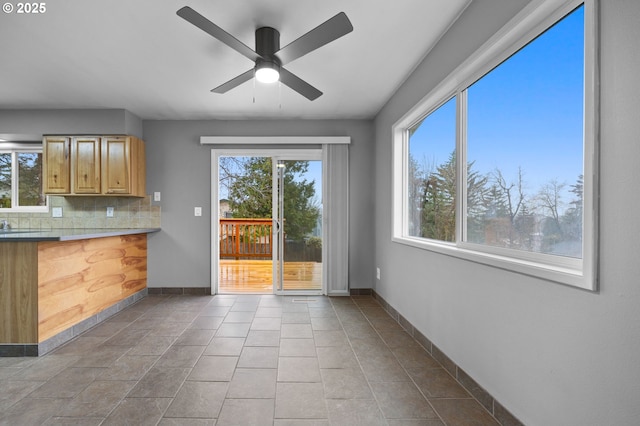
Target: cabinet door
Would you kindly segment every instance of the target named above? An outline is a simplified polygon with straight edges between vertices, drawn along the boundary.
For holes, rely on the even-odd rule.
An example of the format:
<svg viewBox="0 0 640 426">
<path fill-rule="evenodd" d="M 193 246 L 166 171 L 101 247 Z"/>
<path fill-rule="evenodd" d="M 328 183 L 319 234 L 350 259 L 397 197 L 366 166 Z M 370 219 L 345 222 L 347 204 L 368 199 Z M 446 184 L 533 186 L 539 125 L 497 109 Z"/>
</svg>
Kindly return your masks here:
<svg viewBox="0 0 640 426">
<path fill-rule="evenodd" d="M 130 138 L 126 137 L 105 137 L 101 139 L 102 155 L 102 192 L 105 194 L 131 194 L 131 181 Z"/>
<path fill-rule="evenodd" d="M 48 194 L 66 194 L 70 193 L 70 139 L 66 137 L 45 137 L 43 142 L 43 154 L 44 192 Z"/>
<path fill-rule="evenodd" d="M 100 163 L 100 138 L 96 137 L 77 137 L 72 140 L 73 182 L 73 192 L 76 194 L 101 194 L 100 175 L 101 166 Z"/>
</svg>

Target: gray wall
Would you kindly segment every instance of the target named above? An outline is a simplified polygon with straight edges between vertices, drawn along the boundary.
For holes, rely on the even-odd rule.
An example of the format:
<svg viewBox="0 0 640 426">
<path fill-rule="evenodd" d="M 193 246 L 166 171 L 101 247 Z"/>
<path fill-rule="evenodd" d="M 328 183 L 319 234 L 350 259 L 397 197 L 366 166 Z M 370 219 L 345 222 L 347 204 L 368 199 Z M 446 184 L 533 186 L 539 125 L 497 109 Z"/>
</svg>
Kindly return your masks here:
<svg viewBox="0 0 640 426">
<path fill-rule="evenodd" d="M 83 110 L 77 109 L 35 110 L 0 110 L 0 132 L 3 139 L 14 140 L 41 140 L 43 134 L 102 134 L 106 135 L 113 134 L 124 134 L 142 137 L 142 121 L 135 115 L 123 109 L 93 109 Z"/>
<path fill-rule="evenodd" d="M 376 263 L 382 270 L 382 279 L 376 282 L 375 290 L 526 425 L 637 425 L 640 421 L 640 264 L 640 223 L 637 213 L 640 207 L 636 184 L 640 181 L 638 129 L 640 98 L 638 41 L 640 37 L 640 3 L 636 0 L 601 1 L 601 241 L 600 245 L 601 291 L 596 294 L 391 242 L 391 125 L 512 16 L 527 1 L 486 0 L 472 3 L 466 12 L 393 97 L 376 119 L 375 169 Z"/>
<path fill-rule="evenodd" d="M 161 191 L 162 231 L 149 237 L 149 287 L 209 287 L 211 280 L 210 220 L 211 214 L 211 146 L 200 146 L 200 136 L 351 136 L 350 159 L 350 288 L 371 287 L 373 276 L 372 256 L 373 238 L 373 195 L 372 191 L 373 135 L 373 121 L 308 121 L 296 120 L 286 121 L 270 120 L 266 121 L 144 121 L 143 125 L 147 162 L 147 192 Z M 193 211 L 195 206 L 203 206 L 203 217 L 195 217 Z"/>
</svg>

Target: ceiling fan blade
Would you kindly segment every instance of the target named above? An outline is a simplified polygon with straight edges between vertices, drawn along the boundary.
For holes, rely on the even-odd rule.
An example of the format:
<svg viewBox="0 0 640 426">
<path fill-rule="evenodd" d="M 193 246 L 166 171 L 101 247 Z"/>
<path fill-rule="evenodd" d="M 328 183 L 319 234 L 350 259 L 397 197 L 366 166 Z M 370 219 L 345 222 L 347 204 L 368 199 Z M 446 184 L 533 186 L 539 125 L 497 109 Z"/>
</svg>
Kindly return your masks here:
<svg viewBox="0 0 640 426">
<path fill-rule="evenodd" d="M 322 92 L 317 89 L 304 81 L 295 75 L 288 71 L 283 68 L 280 68 L 280 81 L 284 84 L 308 99 L 312 101 L 316 99 L 322 95 Z"/>
<path fill-rule="evenodd" d="M 251 80 L 254 76 L 254 69 L 252 68 L 244 73 L 215 88 L 210 91 L 212 92 L 222 94 L 242 84 L 247 81 Z"/>
<path fill-rule="evenodd" d="M 215 24 L 188 6 L 185 6 L 177 11 L 177 15 L 204 31 L 225 44 L 240 53 L 254 62 L 258 59 L 265 59 L 260 55 Z"/>
<path fill-rule="evenodd" d="M 347 34 L 353 30 L 353 26 L 344 12 L 341 12 L 336 15 L 325 22 L 279 50 L 276 55 L 283 65 L 303 56 L 310 52 L 319 48 Z"/>
</svg>

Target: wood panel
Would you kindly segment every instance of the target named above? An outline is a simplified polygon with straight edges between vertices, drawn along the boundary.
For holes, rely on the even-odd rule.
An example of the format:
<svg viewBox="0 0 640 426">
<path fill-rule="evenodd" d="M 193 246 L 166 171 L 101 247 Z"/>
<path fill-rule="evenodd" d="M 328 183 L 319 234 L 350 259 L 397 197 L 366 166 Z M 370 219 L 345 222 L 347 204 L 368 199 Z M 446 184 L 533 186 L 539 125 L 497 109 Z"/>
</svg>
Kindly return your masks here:
<svg viewBox="0 0 640 426">
<path fill-rule="evenodd" d="M 271 294 L 273 290 L 273 279 L 272 272 L 273 264 L 271 260 L 244 259 L 237 260 L 219 259 L 219 279 L 218 292 L 223 293 L 260 293 Z M 285 290 L 322 290 L 322 263 L 316 262 L 285 262 L 283 274 L 284 280 L 283 285 Z"/>
<path fill-rule="evenodd" d="M 146 234 L 131 235 L 62 242 L 38 242 L 38 331 L 39 343 L 74 325 L 79 322 L 96 314 L 146 287 L 147 277 L 147 239 Z"/>
<path fill-rule="evenodd" d="M 38 342 L 37 329 L 37 281 L 38 277 L 37 266 L 37 242 L 0 242 L 0 343 L 34 344 Z"/>
</svg>

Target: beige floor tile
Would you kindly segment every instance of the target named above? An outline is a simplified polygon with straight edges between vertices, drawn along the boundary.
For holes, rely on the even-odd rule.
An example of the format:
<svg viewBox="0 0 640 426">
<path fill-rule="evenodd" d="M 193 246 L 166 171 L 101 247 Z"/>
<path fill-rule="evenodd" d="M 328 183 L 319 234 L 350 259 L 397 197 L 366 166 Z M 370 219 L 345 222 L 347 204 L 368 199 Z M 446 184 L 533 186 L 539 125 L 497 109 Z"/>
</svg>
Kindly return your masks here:
<svg viewBox="0 0 640 426">
<path fill-rule="evenodd" d="M 280 329 L 276 330 L 250 330 L 245 343 L 245 346 L 279 346 L 280 340 Z"/>
<path fill-rule="evenodd" d="M 101 417 L 57 417 L 55 416 L 50 418 L 41 425 L 44 426 L 100 426 L 105 419 Z"/>
<path fill-rule="evenodd" d="M 258 305 L 259 301 L 246 301 L 248 302 L 241 301 L 237 301 L 233 305 L 230 310 L 230 312 L 251 312 L 255 313 L 258 307 Z M 243 298 L 243 300 L 247 300 L 247 298 Z"/>
<path fill-rule="evenodd" d="M 179 346 L 171 345 L 155 364 L 156 367 L 166 367 L 170 368 L 181 367 L 193 367 L 206 348 L 205 346 Z"/>
<path fill-rule="evenodd" d="M 255 316 L 257 318 L 282 318 L 283 311 L 281 307 L 268 307 L 260 305 L 256 311 Z"/>
<path fill-rule="evenodd" d="M 316 350 L 314 339 L 288 339 L 284 338 L 280 340 L 280 346 L 279 357 L 317 357 Z"/>
<path fill-rule="evenodd" d="M 281 338 L 313 338 L 313 334 L 311 324 L 282 324 L 281 333 Z"/>
<path fill-rule="evenodd" d="M 127 355 L 162 355 L 173 343 L 176 340 L 177 336 L 154 336 L 148 335 L 139 342 L 139 344 L 132 348 L 127 353 Z"/>
<path fill-rule="evenodd" d="M 276 391 L 275 416 L 276 419 L 327 419 L 327 411 L 324 396 L 323 387 L 321 383 L 278 383 Z"/>
<path fill-rule="evenodd" d="M 99 377 L 103 370 L 99 368 L 80 368 L 70 367 L 64 370 L 28 395 L 29 398 L 72 398 L 82 391 L 86 387 Z"/>
<path fill-rule="evenodd" d="M 174 345 L 193 346 L 207 346 L 210 342 L 214 335 L 217 330 L 202 329 L 198 329 L 188 328 L 178 337 L 174 343 Z"/>
<path fill-rule="evenodd" d="M 270 426 L 273 424 L 274 406 L 274 399 L 226 399 L 223 406 L 219 417 L 216 426 L 234 426 L 238 425 L 255 426 Z"/>
<path fill-rule="evenodd" d="M 129 392 L 135 385 L 137 381 L 113 381 L 95 381 L 88 386 L 73 399 L 68 402 L 59 414 L 66 417 L 106 417 L 113 409 Z"/>
<path fill-rule="evenodd" d="M 282 324 L 311 324 L 311 318 L 309 312 L 284 312 L 282 316 Z"/>
<path fill-rule="evenodd" d="M 278 357 L 279 347 L 244 347 L 240 356 L 237 367 L 240 368 L 278 368 Z"/>
<path fill-rule="evenodd" d="M 202 356 L 197 362 L 187 380 L 202 381 L 230 381 L 232 377 L 238 361 L 238 357 L 218 356 Z"/>
<path fill-rule="evenodd" d="M 331 399 L 327 401 L 328 414 L 332 426 L 381 426 L 388 425 L 375 400 L 371 399 L 354 400 L 350 399 L 346 400 L 342 399 Z"/>
<path fill-rule="evenodd" d="M 201 314 L 201 315 L 196 318 L 189 326 L 189 328 L 197 329 L 216 330 L 221 325 L 223 321 L 223 317 L 209 316 L 205 316 Z"/>
<path fill-rule="evenodd" d="M 317 358 L 305 357 L 280 357 L 278 361 L 278 369 L 277 378 L 278 382 L 321 382 L 321 378 L 319 366 Z"/>
<path fill-rule="evenodd" d="M 18 425 L 40 425 L 50 417 L 57 414 L 64 406 L 68 401 L 68 399 L 60 398 L 23 398 L 7 409 L 0 412 L 0 425 L 5 425 L 9 426 Z"/>
<path fill-rule="evenodd" d="M 245 342 L 245 338 L 221 337 L 213 337 L 213 338 L 205 350 L 203 355 L 239 356 L 241 353 Z"/>
<path fill-rule="evenodd" d="M 409 419 L 432 418 L 438 418 L 438 416 L 416 386 L 411 382 L 378 382 L 376 383 L 371 383 L 372 390 L 385 417 L 389 419 Z"/>
<path fill-rule="evenodd" d="M 101 380 L 140 380 L 159 358 L 159 355 L 124 355 L 117 360 L 111 366 L 104 368 L 98 378 Z"/>
<path fill-rule="evenodd" d="M 250 328 L 251 331 L 279 331 L 281 326 L 282 322 L 281 318 L 275 317 L 258 317 L 254 318 Z"/>
<path fill-rule="evenodd" d="M 342 326 L 337 318 L 332 318 L 321 317 L 317 318 L 311 318 L 312 330 L 342 330 Z"/>
<path fill-rule="evenodd" d="M 128 395 L 128 397 L 143 398 L 173 398 L 191 370 L 187 368 L 154 367 L 141 379 Z"/>
<path fill-rule="evenodd" d="M 407 370 L 410 376 L 424 395 L 428 398 L 471 398 L 471 395 L 443 368 L 414 368 Z"/>
<path fill-rule="evenodd" d="M 149 335 L 162 336 L 180 336 L 189 325 L 189 323 L 183 322 L 175 322 L 165 321 L 156 327 L 149 331 Z"/>
<path fill-rule="evenodd" d="M 390 426 L 445 426 L 445 423 L 438 419 L 387 419 L 387 424 Z"/>
<path fill-rule="evenodd" d="M 313 333 L 314 337 L 315 345 L 319 347 L 341 346 L 345 346 L 349 344 L 346 334 L 341 330 L 314 330 Z"/>
<path fill-rule="evenodd" d="M 316 350 L 320 368 L 326 369 L 331 368 L 335 368 L 339 369 L 346 368 L 358 368 L 359 366 L 357 359 L 350 346 L 332 346 L 330 347 L 317 347 Z"/>
<path fill-rule="evenodd" d="M 216 419 L 207 419 L 185 418 L 162 418 L 158 425 L 159 426 L 215 426 L 216 422 Z"/>
<path fill-rule="evenodd" d="M 347 369 L 321 369 L 322 380 L 324 387 L 324 394 L 326 399 L 373 399 L 373 395 L 369 387 L 369 385 L 362 371 L 358 368 L 351 368 Z"/>
<path fill-rule="evenodd" d="M 264 398 L 275 398 L 277 373 L 277 369 L 245 369 L 237 368 L 230 383 L 227 398 L 253 399 Z"/>
<path fill-rule="evenodd" d="M 215 418 L 219 415 L 228 387 L 228 383 L 224 382 L 214 382 L 186 381 L 177 394 L 163 417 L 169 418 L 173 417 L 184 418 Z"/>
<path fill-rule="evenodd" d="M 126 398 L 121 402 L 102 424 L 104 426 L 117 426 L 128 425 L 151 426 L 156 425 L 171 402 L 171 398 Z"/>
<path fill-rule="evenodd" d="M 411 380 L 408 375 L 393 355 L 382 355 L 382 356 L 375 354 L 371 355 L 367 354 L 360 354 L 358 357 L 359 362 L 365 375 L 370 382 L 407 382 Z"/>
<path fill-rule="evenodd" d="M 392 351 L 402 366 L 407 369 L 414 368 L 436 368 L 441 366 L 425 349 L 420 346 L 414 346 L 412 347 L 395 348 Z"/>
<path fill-rule="evenodd" d="M 223 322 L 217 330 L 215 336 L 218 337 L 239 337 L 246 338 L 251 324 L 249 323 L 225 323 Z"/>
<path fill-rule="evenodd" d="M 232 311 L 227 314 L 224 319 L 223 323 L 250 323 L 254 320 L 255 311 L 251 311 L 247 312 L 243 311 Z"/>
<path fill-rule="evenodd" d="M 21 371 L 11 376 L 11 380 L 48 380 L 58 374 L 68 366 L 73 364 L 79 361 L 82 358 L 78 356 L 71 356 L 50 354 L 46 356 L 36 359 Z"/>
</svg>

